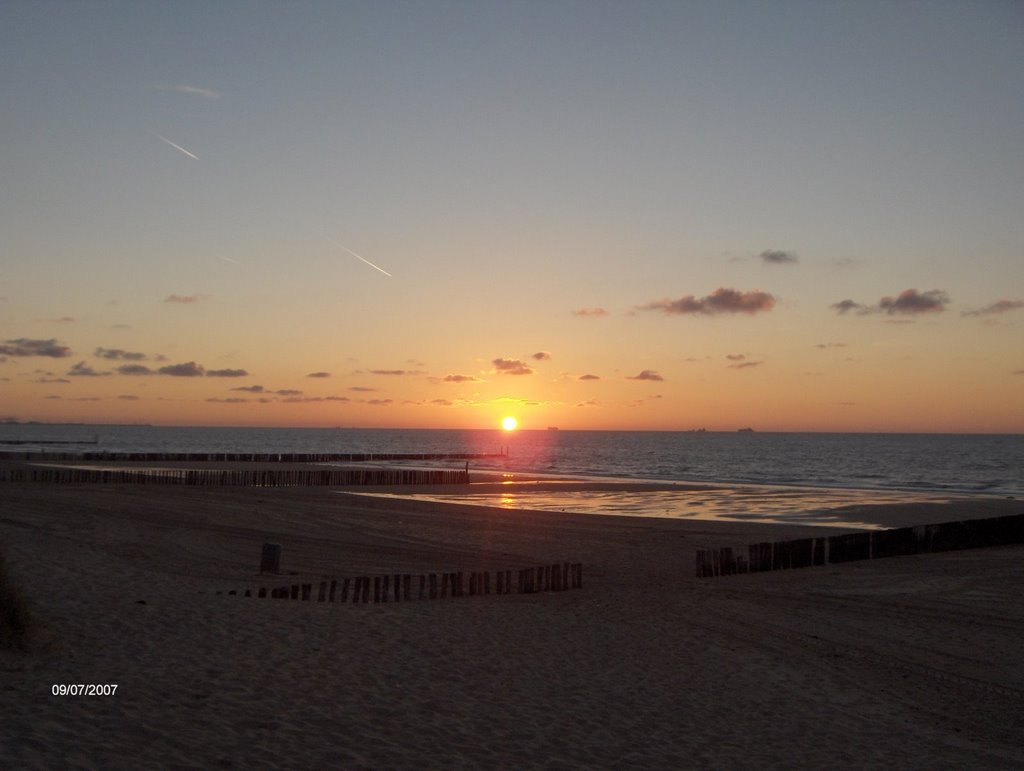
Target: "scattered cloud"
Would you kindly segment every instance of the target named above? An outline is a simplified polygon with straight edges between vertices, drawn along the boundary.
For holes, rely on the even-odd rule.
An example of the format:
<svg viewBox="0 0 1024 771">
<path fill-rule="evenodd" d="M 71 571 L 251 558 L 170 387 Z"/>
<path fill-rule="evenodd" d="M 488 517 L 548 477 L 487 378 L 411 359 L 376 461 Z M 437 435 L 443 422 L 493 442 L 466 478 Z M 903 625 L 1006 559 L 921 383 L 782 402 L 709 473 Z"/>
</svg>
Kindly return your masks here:
<svg viewBox="0 0 1024 771">
<path fill-rule="evenodd" d="M 180 377 L 192 377 L 203 376 L 205 372 L 204 368 L 193 361 L 170 365 L 159 368 L 158 373 L 162 375 L 166 375 Z"/>
<path fill-rule="evenodd" d="M 601 307 L 589 307 L 587 308 L 582 308 L 571 311 L 573 316 L 589 318 L 598 318 L 610 315 L 609 311 Z"/>
<path fill-rule="evenodd" d="M 123 401 L 137 401 L 141 398 L 136 395 L 130 395 L 124 394 L 126 395 L 120 395 L 116 398 Z"/>
<path fill-rule="evenodd" d="M 762 365 L 764 363 L 760 361 L 740 361 L 726 366 L 731 369 L 744 369 L 757 367 Z"/>
<path fill-rule="evenodd" d="M 184 94 L 198 96 L 208 100 L 214 100 L 222 98 L 222 93 L 211 89 L 182 84 L 177 85 L 162 85 L 156 87 L 162 90 L 169 90 Z"/>
<path fill-rule="evenodd" d="M 213 397 L 206 399 L 206 402 L 211 403 L 237 404 L 246 403 L 250 400 L 242 397 L 228 397 L 224 398 L 218 397 Z"/>
<path fill-rule="evenodd" d="M 122 375 L 139 376 L 157 374 L 151 369 L 145 365 L 133 364 L 118 366 L 116 372 Z"/>
<path fill-rule="evenodd" d="M 263 393 L 266 391 L 262 385 L 251 385 L 249 386 L 244 386 L 234 387 L 228 390 L 235 391 L 239 391 L 253 393 Z"/>
<path fill-rule="evenodd" d="M 201 294 L 187 295 L 185 296 L 172 293 L 163 300 L 164 303 L 189 304 L 197 303 L 206 299 L 206 296 Z"/>
<path fill-rule="evenodd" d="M 764 264 L 771 265 L 793 264 L 799 262 L 798 256 L 792 252 L 781 250 L 763 250 L 759 256 Z"/>
<path fill-rule="evenodd" d="M 132 361 L 139 361 L 144 360 L 148 357 L 144 353 L 138 352 L 131 352 L 114 348 L 110 349 L 97 347 L 94 352 L 95 357 L 109 360 Z"/>
<path fill-rule="evenodd" d="M 645 369 L 635 376 L 627 376 L 627 379 L 641 381 L 652 381 L 659 382 L 664 381 L 664 377 L 655 371 Z"/>
<path fill-rule="evenodd" d="M 725 358 L 731 361 L 741 361 L 745 360 L 746 356 L 742 354 L 728 354 Z"/>
<path fill-rule="evenodd" d="M 217 370 L 210 370 L 206 372 L 206 376 L 211 377 L 224 377 L 228 378 L 243 377 L 249 376 L 249 373 L 243 369 L 219 369 Z"/>
<path fill-rule="evenodd" d="M 965 316 L 982 317 L 1000 314 L 1024 308 L 1024 301 L 1020 300 L 1000 300 L 983 308 L 969 311 L 964 311 L 961 315 Z"/>
<path fill-rule="evenodd" d="M 71 349 L 67 346 L 61 344 L 54 338 L 44 340 L 38 339 L 20 338 L 16 339 L 9 339 L 0 345 L 0 354 L 15 357 L 24 357 L 37 356 L 55 358 L 64 358 L 72 355 Z"/>
<path fill-rule="evenodd" d="M 876 313 L 884 313 L 888 315 L 914 315 L 943 312 L 950 300 L 947 294 L 941 290 L 929 290 L 924 293 L 912 288 L 903 291 L 896 297 L 887 296 L 880 299 L 876 306 L 867 306 L 850 299 L 846 299 L 831 305 L 841 316 L 854 311 L 857 315 L 866 315 Z"/>
<path fill-rule="evenodd" d="M 36 319 L 39 321 L 50 323 L 56 323 L 63 324 L 76 323 L 77 319 L 73 317 L 67 316 L 64 316 L 56 318 Z"/>
<path fill-rule="evenodd" d="M 534 370 L 519 359 L 511 359 L 497 358 L 492 361 L 495 370 L 498 374 L 507 375 L 526 375 L 533 374 Z"/>
<path fill-rule="evenodd" d="M 595 381 L 602 379 L 598 376 L 593 374 L 584 374 L 579 377 L 578 380 L 583 381 Z"/>
<path fill-rule="evenodd" d="M 879 308 L 886 313 L 892 315 L 901 314 L 912 315 L 924 313 L 943 312 L 949 301 L 948 295 L 940 290 L 932 290 L 921 293 L 914 289 L 906 289 L 896 297 L 883 297 L 879 303 Z"/>
<path fill-rule="evenodd" d="M 483 382 L 479 379 L 471 375 L 455 374 L 449 374 L 442 378 L 443 382 L 453 383 L 476 382 Z"/>
<path fill-rule="evenodd" d="M 816 348 L 821 349 L 825 349 L 844 348 L 848 347 L 846 343 L 840 342 L 829 342 L 825 343 L 820 343 L 815 345 Z"/>
<path fill-rule="evenodd" d="M 49 376 L 43 376 L 34 381 L 35 383 L 40 384 L 68 384 L 72 382 L 64 378 L 61 378 Z"/>
<path fill-rule="evenodd" d="M 770 311 L 775 305 L 776 301 L 772 294 L 758 290 L 746 292 L 728 288 L 719 288 L 710 295 L 700 298 L 688 295 L 675 300 L 666 299 L 650 302 L 635 309 L 643 311 L 660 311 L 668 315 L 689 315 L 693 314 L 712 315 L 742 313 L 751 315 L 764 311 Z"/>
<path fill-rule="evenodd" d="M 369 370 L 370 374 L 386 376 L 418 376 L 424 374 L 422 371 L 416 370 L 402 370 L 404 369 L 386 370 L 379 369 L 377 370 Z"/>
<path fill-rule="evenodd" d="M 353 386 L 348 388 L 347 390 L 353 392 L 376 392 L 378 389 L 370 387 L 357 386 Z"/>
<path fill-rule="evenodd" d="M 541 352 L 534 353 L 531 358 L 537 361 L 547 361 L 551 360 L 552 356 L 550 352 L 540 351 Z"/>
<path fill-rule="evenodd" d="M 393 399 L 387 398 L 389 399 L 374 399 L 368 400 L 363 403 L 373 406 L 388 406 L 393 404 Z"/>
<path fill-rule="evenodd" d="M 97 377 L 108 376 L 112 374 L 110 371 L 100 372 L 95 370 L 83 361 L 81 361 L 72 366 L 70 370 L 66 373 L 68 376 Z"/>
<path fill-rule="evenodd" d="M 872 312 L 870 308 L 859 303 L 851 299 L 845 299 L 829 306 L 836 310 L 841 316 L 851 312 L 856 312 L 861 315 Z"/>
<path fill-rule="evenodd" d="M 324 371 L 315 372 L 310 373 L 305 377 L 312 378 L 327 378 L 331 377 L 331 373 Z"/>
</svg>

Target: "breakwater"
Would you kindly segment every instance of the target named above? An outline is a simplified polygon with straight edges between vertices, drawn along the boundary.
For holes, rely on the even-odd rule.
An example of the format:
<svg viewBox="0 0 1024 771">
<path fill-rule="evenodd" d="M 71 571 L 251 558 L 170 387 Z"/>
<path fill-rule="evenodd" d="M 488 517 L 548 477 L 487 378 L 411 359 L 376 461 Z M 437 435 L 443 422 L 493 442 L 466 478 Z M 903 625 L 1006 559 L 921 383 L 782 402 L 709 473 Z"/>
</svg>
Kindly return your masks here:
<svg viewBox="0 0 1024 771">
<path fill-rule="evenodd" d="M 393 574 L 324 580 L 317 583 L 294 583 L 268 587 L 264 585 L 254 589 L 218 591 L 217 594 L 240 595 L 247 597 L 312 601 L 315 595 L 317 602 L 361 604 L 433 600 L 471 596 L 558 592 L 582 588 L 583 567 L 581 563 L 564 562 L 517 570 L 493 571 L 494 579 L 492 583 L 490 571 L 468 572 L 458 571 L 415 575 L 409 574 Z"/>
<path fill-rule="evenodd" d="M 235 486 L 266 487 L 435 485 L 461 485 L 470 483 L 468 469 L 397 469 L 391 468 L 307 469 L 100 469 L 32 466 L 26 467 L 0 468 L 0 482 L 15 482 L 57 484 L 125 484 L 148 485 Z"/>
<path fill-rule="evenodd" d="M 1024 543 L 1024 514 L 1001 517 L 960 521 L 920 526 L 842 534 L 818 538 L 806 538 L 787 541 L 751 544 L 744 548 L 725 547 L 696 551 L 696 577 L 709 577 L 836 564 L 853 561 Z"/>
<path fill-rule="evenodd" d="M 205 453 L 127 452 L 86 452 L 80 453 L 50 452 L 0 451 L 0 460 L 23 461 L 140 462 L 185 462 L 304 463 L 359 463 L 405 461 L 468 461 L 478 459 L 491 459 L 507 457 L 507 452 L 491 453 Z"/>
</svg>

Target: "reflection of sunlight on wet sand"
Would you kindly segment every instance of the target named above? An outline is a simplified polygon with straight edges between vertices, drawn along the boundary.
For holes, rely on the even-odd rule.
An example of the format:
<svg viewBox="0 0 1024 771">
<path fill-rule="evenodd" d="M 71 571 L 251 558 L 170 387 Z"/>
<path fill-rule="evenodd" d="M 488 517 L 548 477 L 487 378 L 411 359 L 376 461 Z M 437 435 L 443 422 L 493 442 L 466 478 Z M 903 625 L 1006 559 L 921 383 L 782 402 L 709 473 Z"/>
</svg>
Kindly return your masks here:
<svg viewBox="0 0 1024 771">
<path fill-rule="evenodd" d="M 893 491 L 772 487 L 766 486 L 731 486 L 670 489 L 630 485 L 628 489 L 533 489 L 527 484 L 517 489 L 504 489 L 500 492 L 453 494 L 385 494 L 392 497 L 504 508 L 609 515 L 707 520 L 720 520 L 862 528 L 875 528 L 880 526 L 861 521 L 844 507 L 870 505 L 942 502 L 949 500 L 949 495 Z M 503 482 L 502 488 L 512 487 L 510 483 Z"/>
</svg>

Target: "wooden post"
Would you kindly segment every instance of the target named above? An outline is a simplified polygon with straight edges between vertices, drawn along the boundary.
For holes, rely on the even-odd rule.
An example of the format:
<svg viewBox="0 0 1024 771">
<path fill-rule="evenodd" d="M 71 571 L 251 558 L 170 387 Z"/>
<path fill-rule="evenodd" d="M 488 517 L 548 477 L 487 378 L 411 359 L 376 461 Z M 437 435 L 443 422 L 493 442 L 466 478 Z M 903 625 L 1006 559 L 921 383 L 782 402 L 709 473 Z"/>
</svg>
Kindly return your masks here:
<svg viewBox="0 0 1024 771">
<path fill-rule="evenodd" d="M 302 584 L 301 588 L 302 598 L 303 601 L 307 601 L 311 599 L 312 584 L 306 584 Z"/>
<path fill-rule="evenodd" d="M 319 583 L 318 602 L 326 602 L 327 584 L 325 581 Z"/>
<path fill-rule="evenodd" d="M 411 586 L 412 578 L 411 574 L 404 574 L 403 577 L 403 586 L 404 600 L 408 601 L 412 599 L 411 596 Z"/>
<path fill-rule="evenodd" d="M 333 603 L 335 601 L 337 585 L 337 579 L 332 579 L 330 583 L 329 594 L 329 602 Z"/>
<path fill-rule="evenodd" d="M 437 574 L 429 574 L 429 599 L 433 600 L 438 598 L 438 581 Z"/>
<path fill-rule="evenodd" d="M 373 579 L 374 587 L 374 603 L 381 603 L 381 581 L 380 577 L 375 576 Z"/>
<path fill-rule="evenodd" d="M 258 598 L 266 598 L 267 594 L 267 590 L 266 587 L 259 587 L 258 594 Z"/>
<path fill-rule="evenodd" d="M 278 573 L 280 568 L 280 564 L 281 546 L 276 544 L 264 543 L 262 549 L 260 573 Z"/>
<path fill-rule="evenodd" d="M 421 600 L 425 599 L 425 595 L 426 575 L 422 573 L 419 577 L 419 594 L 418 599 Z"/>
<path fill-rule="evenodd" d="M 348 597 L 350 584 L 350 578 L 343 578 L 342 589 L 340 600 L 341 603 L 345 603 L 348 601 Z"/>
<path fill-rule="evenodd" d="M 290 595 L 291 599 L 298 599 L 300 590 L 300 585 L 291 585 Z"/>
</svg>

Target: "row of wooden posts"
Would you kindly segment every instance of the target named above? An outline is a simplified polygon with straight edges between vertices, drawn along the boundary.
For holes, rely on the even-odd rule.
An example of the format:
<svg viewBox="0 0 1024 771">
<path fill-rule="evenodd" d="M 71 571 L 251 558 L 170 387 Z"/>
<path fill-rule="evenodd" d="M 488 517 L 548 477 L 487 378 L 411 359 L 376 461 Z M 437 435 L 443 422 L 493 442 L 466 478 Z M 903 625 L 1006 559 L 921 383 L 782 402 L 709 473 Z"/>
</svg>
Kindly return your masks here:
<svg viewBox="0 0 1024 771">
<path fill-rule="evenodd" d="M 503 450 L 498 453 L 254 453 L 174 453 L 90 452 L 78 453 L 56 452 L 0 452 L 0 460 L 71 461 L 138 462 L 242 462 L 281 463 L 365 462 L 414 461 L 460 461 L 491 458 L 507 457 L 507 451 Z"/>
<path fill-rule="evenodd" d="M 57 484 L 104 483 L 166 485 L 283 487 L 290 486 L 432 485 L 443 484 L 461 485 L 469 482 L 468 469 L 404 469 L 386 468 L 241 470 L 237 469 L 92 469 L 49 467 L 20 467 L 0 470 L 0 482 L 31 482 Z"/>
<path fill-rule="evenodd" d="M 430 600 L 496 594 L 527 594 L 551 591 L 563 591 L 582 588 L 582 563 L 560 563 L 519 570 L 500 570 L 495 572 L 493 584 L 490 572 L 451 572 L 414 575 L 404 574 L 336 579 L 320 581 L 317 587 L 316 598 L 317 602 L 344 603 L 381 603 L 420 600 Z M 251 597 L 309 601 L 313 599 L 314 583 L 300 583 L 273 587 L 259 586 L 255 592 L 251 589 L 244 590 L 244 596 Z M 238 590 L 229 590 L 226 594 L 237 595 Z"/>
<path fill-rule="evenodd" d="M 1024 514 L 1002 517 L 950 522 L 939 524 L 843 534 L 817 538 L 807 538 L 781 542 L 750 544 L 745 550 L 729 547 L 696 551 L 696 577 L 707 577 L 807 567 L 869 559 L 1024 543 Z"/>
</svg>

